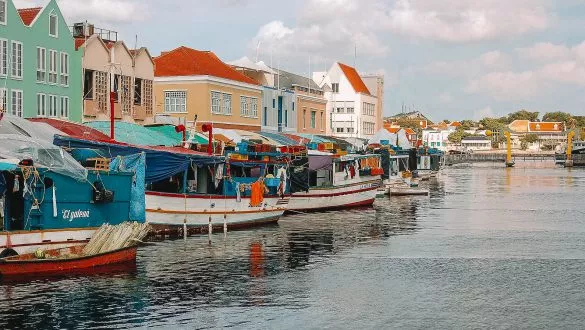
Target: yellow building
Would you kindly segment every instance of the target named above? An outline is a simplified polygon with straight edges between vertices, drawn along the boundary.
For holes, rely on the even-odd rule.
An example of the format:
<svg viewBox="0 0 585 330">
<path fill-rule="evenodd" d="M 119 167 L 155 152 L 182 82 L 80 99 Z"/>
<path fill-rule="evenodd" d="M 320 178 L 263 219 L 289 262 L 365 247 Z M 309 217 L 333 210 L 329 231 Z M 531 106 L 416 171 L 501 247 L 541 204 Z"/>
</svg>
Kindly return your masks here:
<svg viewBox="0 0 585 330">
<path fill-rule="evenodd" d="M 212 123 L 214 127 L 260 131 L 261 127 L 260 110 L 262 106 L 262 88 L 256 81 L 237 71 L 219 59 L 212 51 L 200 51 L 185 47 L 180 47 L 168 52 L 164 52 L 158 57 L 154 59 L 155 65 L 155 79 L 154 86 L 155 110 L 158 115 L 162 114 L 177 118 L 184 118 L 186 123 L 192 123 L 196 115 L 198 125 L 205 123 Z"/>
</svg>

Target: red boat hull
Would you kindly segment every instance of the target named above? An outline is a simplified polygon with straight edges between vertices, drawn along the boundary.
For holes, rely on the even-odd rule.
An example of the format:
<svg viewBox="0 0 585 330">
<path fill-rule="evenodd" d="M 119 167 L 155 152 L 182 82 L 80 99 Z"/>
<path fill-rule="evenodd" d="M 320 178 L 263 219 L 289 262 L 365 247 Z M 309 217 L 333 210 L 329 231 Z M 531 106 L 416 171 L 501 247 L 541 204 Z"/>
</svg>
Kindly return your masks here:
<svg viewBox="0 0 585 330">
<path fill-rule="evenodd" d="M 134 246 L 105 253 L 89 256 L 85 256 L 66 259 L 36 259 L 33 254 L 13 257 L 0 260 L 0 277 L 4 278 L 37 276 L 49 276 L 68 275 L 68 274 L 95 268 L 126 263 L 135 263 L 136 259 L 137 247 Z M 84 246 L 70 247 L 70 252 L 74 253 L 79 253 Z M 45 252 L 46 256 L 51 256 L 53 252 L 58 250 L 54 250 Z"/>
</svg>

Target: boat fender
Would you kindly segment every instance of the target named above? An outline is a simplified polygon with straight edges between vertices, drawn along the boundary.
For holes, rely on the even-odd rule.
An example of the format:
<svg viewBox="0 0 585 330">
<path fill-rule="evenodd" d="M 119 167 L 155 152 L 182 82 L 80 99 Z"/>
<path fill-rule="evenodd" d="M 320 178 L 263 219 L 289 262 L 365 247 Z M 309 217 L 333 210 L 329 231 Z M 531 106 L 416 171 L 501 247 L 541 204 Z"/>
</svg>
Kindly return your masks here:
<svg viewBox="0 0 585 330">
<path fill-rule="evenodd" d="M 17 256 L 18 254 L 16 251 L 10 248 L 6 248 L 8 249 L 4 249 L 1 253 L 0 251 L 0 259 L 10 257 Z"/>
</svg>

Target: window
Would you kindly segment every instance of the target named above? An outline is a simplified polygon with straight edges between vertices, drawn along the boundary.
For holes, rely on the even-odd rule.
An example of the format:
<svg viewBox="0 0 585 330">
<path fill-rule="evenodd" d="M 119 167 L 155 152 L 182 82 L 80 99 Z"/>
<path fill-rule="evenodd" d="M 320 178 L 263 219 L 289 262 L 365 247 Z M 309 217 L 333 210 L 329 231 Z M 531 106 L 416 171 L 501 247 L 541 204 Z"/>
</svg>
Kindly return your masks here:
<svg viewBox="0 0 585 330">
<path fill-rule="evenodd" d="M 0 112 L 7 112 L 7 89 L 5 88 L 0 88 Z"/>
<path fill-rule="evenodd" d="M 320 116 L 321 131 L 324 131 L 325 123 L 324 125 L 324 120 L 323 111 L 322 113 L 321 111 Z"/>
<path fill-rule="evenodd" d="M 258 118 L 258 99 L 256 98 L 251 98 L 251 116 L 254 118 Z"/>
<path fill-rule="evenodd" d="M 295 102 L 292 102 L 292 110 L 294 113 L 295 109 Z"/>
<path fill-rule="evenodd" d="M 339 113 L 343 113 L 345 112 L 345 108 L 341 107 L 337 107 L 339 108 L 336 108 L 336 112 Z"/>
<path fill-rule="evenodd" d="M 94 72 L 95 71 L 86 69 L 84 73 L 84 99 L 87 100 L 92 100 L 93 98 L 93 88 L 94 76 Z"/>
<path fill-rule="evenodd" d="M 57 107 L 57 96 L 53 95 L 49 95 L 48 100 L 49 117 L 57 117 L 57 112 L 58 114 Z"/>
<path fill-rule="evenodd" d="M 311 111 L 311 128 L 316 128 L 316 111 Z"/>
<path fill-rule="evenodd" d="M 109 86 L 108 73 L 101 71 L 95 71 L 93 76 L 94 80 L 93 82 L 94 90 L 93 95 L 95 99 L 97 106 L 97 112 L 105 112 L 108 110 L 109 98 L 110 100 L 109 93 L 110 88 Z"/>
<path fill-rule="evenodd" d="M 117 102 L 119 101 L 120 83 L 120 75 L 115 74 L 113 77 L 113 91 L 115 92 L 114 97 L 114 101 Z M 109 101 L 109 97 L 108 98 L 108 103 Z M 107 94 L 109 95 L 109 93 Z"/>
<path fill-rule="evenodd" d="M 49 73 L 48 82 L 51 84 L 57 84 L 57 51 L 53 50 L 49 50 Z"/>
<path fill-rule="evenodd" d="M 215 114 L 220 114 L 222 113 L 221 100 L 221 93 L 219 92 L 212 91 L 211 94 L 211 112 Z"/>
<path fill-rule="evenodd" d="M 354 111 L 354 108 L 352 107 L 348 107 L 347 109 L 346 107 L 346 112 L 348 113 L 352 113 L 353 115 Z"/>
<path fill-rule="evenodd" d="M 332 89 L 333 93 L 339 93 L 339 83 L 332 83 Z"/>
<path fill-rule="evenodd" d="M 146 116 L 147 115 L 152 115 L 153 111 L 153 99 L 152 95 L 153 81 L 151 80 L 144 80 L 143 83 L 144 89 L 143 87 L 144 92 L 143 94 L 142 101 L 145 107 Z"/>
<path fill-rule="evenodd" d="M 272 104 L 273 109 L 276 109 L 276 100 L 275 99 L 271 100 L 273 101 Z"/>
<path fill-rule="evenodd" d="M 132 77 L 123 75 L 120 77 L 121 87 L 118 93 L 120 97 L 122 108 L 122 114 L 130 116 L 132 113 L 132 106 L 134 99 L 133 95 Z"/>
<path fill-rule="evenodd" d="M 354 133 L 354 128 L 352 127 L 348 127 L 347 129 L 347 133 Z"/>
<path fill-rule="evenodd" d="M 12 90 L 11 93 L 11 114 L 15 116 L 22 117 L 23 117 L 23 92 L 20 90 Z"/>
<path fill-rule="evenodd" d="M 263 110 L 263 125 L 266 126 L 267 126 L 267 107 L 265 106 Z"/>
<path fill-rule="evenodd" d="M 38 95 L 37 93 L 37 115 L 41 117 L 47 116 L 46 115 L 46 94 L 39 93 Z"/>
<path fill-rule="evenodd" d="M 337 129 L 336 127 L 336 132 L 339 133 L 343 133 L 344 132 L 344 128 L 340 127 L 338 127 Z"/>
<path fill-rule="evenodd" d="M 165 112 L 174 113 L 183 113 L 187 112 L 186 105 L 186 91 L 165 91 Z"/>
<path fill-rule="evenodd" d="M 306 117 L 307 111 L 305 107 L 303 110 L 303 128 L 306 129 Z"/>
<path fill-rule="evenodd" d="M 362 108 L 362 113 L 365 115 L 371 116 L 375 116 L 375 105 L 370 103 L 364 102 L 363 101 Z"/>
<path fill-rule="evenodd" d="M 46 49 L 41 47 L 37 47 L 37 82 L 42 82 L 43 84 L 46 80 Z"/>
<path fill-rule="evenodd" d="M 60 81 L 61 85 L 66 86 L 70 85 L 69 84 L 69 54 L 67 53 L 62 52 L 60 58 Z"/>
<path fill-rule="evenodd" d="M 5 39 L 0 39 L 0 76 L 7 76 L 8 74 L 8 41 Z"/>
<path fill-rule="evenodd" d="M 134 94 L 133 101 L 135 105 L 140 106 L 142 105 L 142 93 L 143 95 L 142 88 L 142 79 L 138 78 L 135 78 L 134 83 Z"/>
<path fill-rule="evenodd" d="M 49 35 L 53 37 L 58 37 L 58 18 L 56 14 L 52 13 L 51 14 L 49 18 Z"/>
<path fill-rule="evenodd" d="M 61 111 L 60 116 L 63 118 L 68 118 L 69 116 L 69 97 L 61 97 L 60 102 L 61 107 Z"/>
<path fill-rule="evenodd" d="M 12 59 L 12 73 L 11 71 L 12 78 L 22 79 L 23 75 L 23 46 L 21 42 L 15 41 L 11 41 Z"/>
<path fill-rule="evenodd" d="M 231 115 L 232 110 L 231 99 L 232 101 L 232 96 L 231 94 L 223 93 L 222 95 L 223 107 L 223 111 L 224 115 Z"/>
<path fill-rule="evenodd" d="M 241 109 L 240 114 L 242 117 L 246 117 L 249 116 L 248 107 L 248 102 L 247 97 L 243 96 L 240 96 L 240 100 L 241 106 L 240 104 Z"/>
<path fill-rule="evenodd" d="M 0 0 L 0 24 L 5 25 L 6 25 L 7 21 L 7 1 L 5 0 Z"/>
</svg>

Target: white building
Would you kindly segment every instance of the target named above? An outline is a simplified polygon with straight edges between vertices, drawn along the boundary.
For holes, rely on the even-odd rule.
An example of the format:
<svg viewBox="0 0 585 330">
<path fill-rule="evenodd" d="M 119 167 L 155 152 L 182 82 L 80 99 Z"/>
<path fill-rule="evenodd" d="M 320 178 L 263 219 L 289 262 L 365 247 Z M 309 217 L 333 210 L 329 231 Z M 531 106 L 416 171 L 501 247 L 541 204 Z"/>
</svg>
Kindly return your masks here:
<svg viewBox="0 0 585 330">
<path fill-rule="evenodd" d="M 484 136 L 470 136 L 462 139 L 461 144 L 464 150 L 474 151 L 491 150 L 492 148 L 492 144 L 491 140 Z"/>
<path fill-rule="evenodd" d="M 379 117 L 378 100 L 369 90 L 355 68 L 336 62 L 328 72 L 319 72 L 313 73 L 313 80 L 322 88 L 326 86 L 325 98 L 327 101 L 327 120 L 329 124 L 327 128 L 327 134 L 345 138 L 354 137 L 370 139 L 377 131 L 377 118 Z"/>
<path fill-rule="evenodd" d="M 447 151 L 447 149 L 449 142 L 448 138 L 450 134 L 454 132 L 453 130 L 440 130 L 426 129 L 422 131 L 422 139 L 423 145 L 431 148 L 435 148 L 442 151 Z"/>
</svg>

